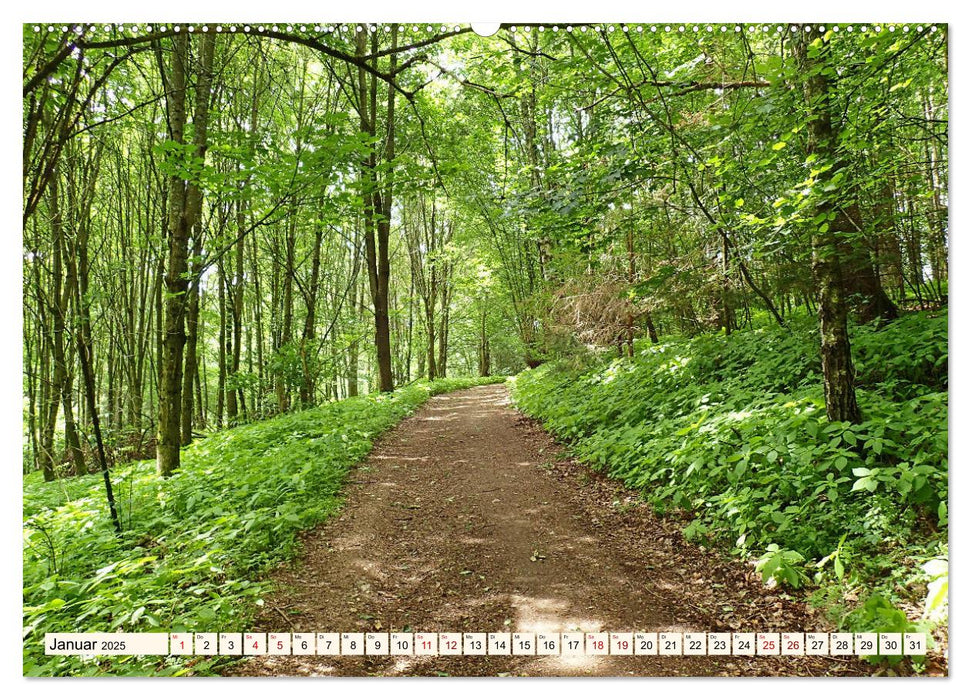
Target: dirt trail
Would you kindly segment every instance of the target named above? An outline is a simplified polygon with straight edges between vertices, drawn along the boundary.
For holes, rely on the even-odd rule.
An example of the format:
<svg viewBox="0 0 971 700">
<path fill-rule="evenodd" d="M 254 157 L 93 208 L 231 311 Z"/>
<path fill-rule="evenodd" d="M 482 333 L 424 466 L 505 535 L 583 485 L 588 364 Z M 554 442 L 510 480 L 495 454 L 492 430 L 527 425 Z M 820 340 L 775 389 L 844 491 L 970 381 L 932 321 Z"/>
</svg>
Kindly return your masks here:
<svg viewBox="0 0 971 700">
<path fill-rule="evenodd" d="M 823 630 L 799 604 L 763 588 L 750 569 L 682 541 L 679 525 L 659 519 L 631 492 L 565 457 L 561 449 L 540 427 L 511 408 L 506 387 L 493 385 L 436 397 L 380 440 L 369 459 L 352 473 L 341 515 L 305 536 L 302 556 L 274 573 L 279 591 L 265 602 L 258 631 L 376 631 L 481 632 L 504 631 L 784 631 Z M 444 657 L 357 657 L 265 656 L 232 666 L 231 675 L 599 675 L 868 675 L 868 668 L 854 659 L 826 657 Z"/>
</svg>

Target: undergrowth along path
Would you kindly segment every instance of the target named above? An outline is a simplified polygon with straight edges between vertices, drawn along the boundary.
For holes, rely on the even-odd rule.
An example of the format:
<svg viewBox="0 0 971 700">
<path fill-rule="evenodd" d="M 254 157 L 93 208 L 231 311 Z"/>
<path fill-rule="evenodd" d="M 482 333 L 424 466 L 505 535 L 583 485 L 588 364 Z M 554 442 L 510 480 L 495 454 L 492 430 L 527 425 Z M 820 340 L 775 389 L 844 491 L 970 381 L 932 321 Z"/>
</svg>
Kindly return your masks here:
<svg viewBox="0 0 971 700">
<path fill-rule="evenodd" d="M 277 592 L 266 599 L 255 631 L 334 632 L 403 631 L 452 632 L 539 631 L 827 631 L 801 604 L 762 586 L 751 568 L 683 541 L 678 524 L 660 519 L 624 486 L 572 461 L 541 427 L 512 408 L 504 385 L 489 385 L 435 397 L 384 436 L 364 463 L 351 472 L 342 514 L 303 536 L 301 557 L 273 572 Z M 531 676 L 710 675 L 869 675 L 871 668 L 851 657 L 816 657 L 565 656 L 401 657 L 263 656 L 227 667 L 226 675 L 527 675 Z"/>
</svg>

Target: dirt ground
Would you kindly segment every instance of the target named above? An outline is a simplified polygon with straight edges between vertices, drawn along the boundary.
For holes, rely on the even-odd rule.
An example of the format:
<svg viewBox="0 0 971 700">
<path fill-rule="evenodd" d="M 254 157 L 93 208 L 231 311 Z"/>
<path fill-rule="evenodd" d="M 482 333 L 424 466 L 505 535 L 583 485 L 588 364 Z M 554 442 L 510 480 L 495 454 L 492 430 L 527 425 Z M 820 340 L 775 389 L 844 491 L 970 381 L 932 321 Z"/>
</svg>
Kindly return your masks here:
<svg viewBox="0 0 971 700">
<path fill-rule="evenodd" d="M 266 600 L 256 631 L 332 632 L 701 631 L 827 631 L 827 627 L 789 596 L 766 589 L 750 567 L 683 541 L 678 524 L 661 519 L 621 485 L 571 461 L 543 429 L 511 408 L 506 386 L 492 385 L 435 397 L 381 439 L 367 461 L 352 472 L 341 515 L 305 535 L 302 556 L 274 572 L 278 592 Z M 226 675 L 263 676 L 417 676 L 708 676 L 871 675 L 875 669 L 851 657 L 530 656 L 386 657 L 262 656 L 231 666 Z"/>
</svg>

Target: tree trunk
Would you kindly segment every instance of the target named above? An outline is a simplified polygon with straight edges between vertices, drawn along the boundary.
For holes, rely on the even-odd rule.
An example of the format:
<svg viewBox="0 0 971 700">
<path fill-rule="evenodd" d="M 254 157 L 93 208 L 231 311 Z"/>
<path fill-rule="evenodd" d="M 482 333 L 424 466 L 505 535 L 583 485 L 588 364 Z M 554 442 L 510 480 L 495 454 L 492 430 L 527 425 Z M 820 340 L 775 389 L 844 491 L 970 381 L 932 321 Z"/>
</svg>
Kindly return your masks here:
<svg viewBox="0 0 971 700">
<path fill-rule="evenodd" d="M 628 287 L 632 290 L 636 277 L 636 259 L 634 246 L 633 223 L 629 221 L 627 236 L 627 255 L 628 259 L 627 280 Z M 626 338 L 628 357 L 634 357 L 634 322 L 633 303 L 629 296 L 625 301 L 626 311 Z"/>
<path fill-rule="evenodd" d="M 293 292 L 295 269 L 296 224 L 296 208 L 290 210 L 285 243 L 285 261 L 282 282 L 282 325 L 278 349 L 288 353 L 292 337 L 293 301 Z M 276 374 L 276 390 L 278 410 L 282 412 L 289 410 L 290 397 L 283 369 L 282 365 Z"/>
<path fill-rule="evenodd" d="M 200 299 L 198 262 L 193 262 L 191 269 L 191 281 L 187 291 L 188 295 L 186 317 L 186 341 L 182 393 L 181 420 L 181 445 L 186 446 L 192 443 L 193 413 L 194 400 L 193 385 L 196 379 L 198 364 L 198 336 Z M 202 239 L 201 226 L 197 226 L 197 231 L 193 243 L 193 260 L 198 261 L 202 254 Z"/>
<path fill-rule="evenodd" d="M 855 229 L 842 208 L 831 199 L 820 199 L 816 207 L 816 219 L 829 224 L 814 225 L 811 241 L 812 255 L 812 270 L 818 306 L 824 391 L 827 414 L 830 420 L 860 423 L 861 415 L 856 398 L 850 345 L 847 327 L 847 311 L 839 252 L 841 239 L 851 236 Z M 812 35 L 800 30 L 794 46 L 803 82 L 803 90 L 809 113 L 807 152 L 825 163 L 837 163 L 838 134 L 833 125 L 831 115 L 831 89 L 828 76 L 828 42 L 823 36 L 818 39 L 818 54 L 810 58 Z M 840 170 L 832 168 L 820 174 L 816 184 L 822 192 Z"/>
<path fill-rule="evenodd" d="M 157 470 L 163 476 L 168 476 L 178 468 L 180 461 L 181 431 L 180 418 L 181 400 L 182 354 L 185 342 L 184 321 L 184 305 L 187 282 L 185 278 L 188 249 L 188 229 L 186 219 L 186 189 L 184 181 L 176 174 L 169 177 L 167 228 L 168 253 L 165 274 L 164 331 L 160 363 L 161 375 L 159 389 L 159 421 L 157 443 Z M 173 55 L 167 95 L 170 140 L 180 145 L 184 143 L 186 85 L 186 72 L 188 60 L 188 36 L 183 33 L 173 37 Z"/>
<path fill-rule="evenodd" d="M 353 273 L 354 279 L 352 293 L 353 302 L 351 311 L 351 315 L 354 322 L 353 340 L 348 345 L 348 363 L 347 394 L 350 398 L 359 395 L 359 368 L 360 346 L 357 329 L 365 310 L 364 303 L 364 292 L 361 284 L 357 278 L 359 266 L 358 253 L 354 252 Z"/>
<path fill-rule="evenodd" d="M 311 279 L 307 291 L 307 296 L 305 300 L 307 311 L 302 335 L 300 352 L 302 365 L 303 379 L 300 390 L 300 398 L 302 406 L 307 407 L 312 405 L 315 392 L 315 374 L 312 370 L 311 361 L 307 356 L 315 351 L 314 342 L 316 338 L 316 311 L 320 273 L 321 251 L 323 236 L 323 232 L 319 227 L 316 233 L 312 261 Z"/>
<path fill-rule="evenodd" d="M 221 259 L 217 264 L 217 271 L 215 276 L 217 287 L 218 321 L 219 325 L 218 338 L 218 349 L 217 358 L 218 368 L 216 410 L 216 425 L 221 428 L 223 424 L 223 418 L 226 401 L 227 357 L 226 349 L 227 345 L 227 320 L 225 291 L 226 283 L 223 263 Z"/>
<path fill-rule="evenodd" d="M 365 214 L 364 219 L 365 255 L 374 314 L 375 332 L 375 347 L 377 358 L 380 392 L 393 391 L 392 355 L 390 338 L 389 299 L 388 291 L 390 276 L 389 244 L 393 189 L 391 164 L 395 155 L 395 90 L 389 87 L 388 91 L 383 184 L 378 182 L 376 153 L 372 146 L 362 170 L 365 187 Z M 374 75 L 369 78 L 364 68 L 359 68 L 359 85 L 358 96 L 362 131 L 373 137 L 376 133 L 377 83 Z M 358 32 L 357 37 L 357 56 L 364 57 L 367 49 L 366 32 Z M 397 44 L 397 25 L 392 25 L 391 50 L 395 51 Z M 391 53 L 389 72 L 393 74 L 396 66 L 396 53 Z M 372 38 L 372 51 L 377 51 L 377 33 Z"/>
<path fill-rule="evenodd" d="M 46 392 L 46 404 L 43 408 L 43 417 L 40 434 L 40 461 L 45 481 L 52 481 L 55 477 L 54 467 L 57 462 L 54 450 L 54 438 L 57 419 L 66 375 L 63 340 L 65 319 L 63 306 L 62 271 L 63 230 L 58 191 L 57 177 L 51 179 L 48 189 L 51 217 L 52 248 L 51 281 L 49 293 L 52 327 L 48 342 L 53 359 L 53 372 L 50 385 Z"/>
<path fill-rule="evenodd" d="M 445 378 L 447 374 L 448 342 L 451 290 L 449 263 L 445 263 L 442 278 L 440 282 L 442 294 L 441 302 L 440 325 L 438 335 L 438 360 L 436 368 L 438 377 Z"/>
<path fill-rule="evenodd" d="M 657 344 L 659 340 L 658 334 L 650 310 L 645 312 L 645 319 L 650 339 L 653 344 Z"/>
<path fill-rule="evenodd" d="M 479 376 L 485 377 L 490 375 L 491 367 L 491 360 L 489 340 L 487 329 L 487 311 L 483 308 L 480 321 L 479 356 Z"/>
<path fill-rule="evenodd" d="M 159 422 L 157 446 L 157 469 L 161 476 L 170 476 L 180 466 L 183 353 L 186 341 L 185 326 L 189 237 L 201 214 L 202 194 L 199 183 L 184 182 L 177 173 L 169 178 L 168 227 L 168 251 L 165 275 L 166 298 L 159 398 Z M 167 96 L 171 141 L 183 145 L 186 116 L 186 73 L 189 43 L 187 34 L 179 34 L 173 38 L 174 52 Z M 215 37 L 209 33 L 200 40 L 202 48 L 193 119 L 195 157 L 205 159 L 212 63 Z"/>
<path fill-rule="evenodd" d="M 252 265 L 253 307 L 253 320 L 255 325 L 257 370 L 258 377 L 257 385 L 258 401 L 251 402 L 250 411 L 261 411 L 264 402 L 265 388 L 265 377 L 264 370 L 265 366 L 264 339 L 264 331 L 262 311 L 262 293 L 259 274 L 258 259 L 257 233 L 254 231 L 251 249 Z"/>
<path fill-rule="evenodd" d="M 426 308 L 425 324 L 426 328 L 427 342 L 426 352 L 427 376 L 428 380 L 435 380 L 439 375 L 438 365 L 436 361 L 436 330 L 434 309 L 434 300 L 432 304 Z M 436 298 L 432 296 L 433 300 Z"/>
<path fill-rule="evenodd" d="M 858 205 L 854 203 L 841 208 L 840 215 L 846 219 L 840 225 L 848 225 L 855 234 L 851 233 L 838 239 L 838 243 L 845 290 L 848 303 L 853 306 L 861 323 L 867 323 L 879 318 L 886 322 L 897 318 L 898 310 L 882 287 L 870 246 L 863 234 L 862 221 Z"/>
</svg>

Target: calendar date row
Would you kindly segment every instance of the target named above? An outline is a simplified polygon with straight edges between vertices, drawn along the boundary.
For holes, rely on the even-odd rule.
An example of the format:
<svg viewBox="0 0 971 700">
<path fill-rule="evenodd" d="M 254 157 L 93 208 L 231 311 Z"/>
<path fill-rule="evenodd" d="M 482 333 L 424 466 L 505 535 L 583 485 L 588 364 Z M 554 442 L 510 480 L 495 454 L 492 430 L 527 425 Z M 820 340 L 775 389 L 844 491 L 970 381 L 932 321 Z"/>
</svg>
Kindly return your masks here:
<svg viewBox="0 0 971 700">
<path fill-rule="evenodd" d="M 922 633 L 720 632 L 439 632 L 310 632 L 116 633 L 46 634 L 44 651 L 49 655 L 178 655 L 229 656 L 290 655 L 346 656 L 533 656 L 537 655 L 728 656 L 854 656 L 924 656 L 927 652 L 927 636 Z"/>
</svg>

